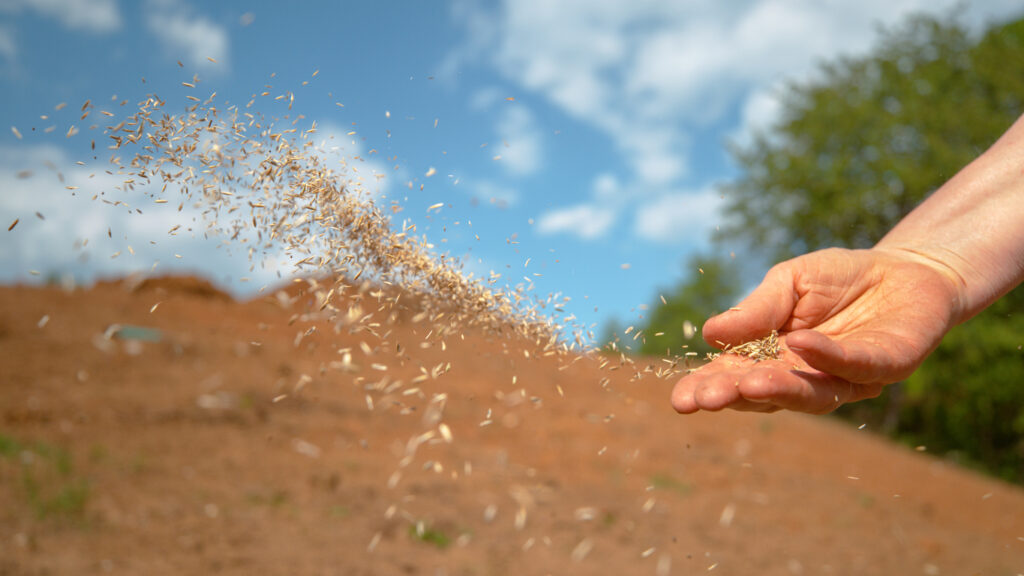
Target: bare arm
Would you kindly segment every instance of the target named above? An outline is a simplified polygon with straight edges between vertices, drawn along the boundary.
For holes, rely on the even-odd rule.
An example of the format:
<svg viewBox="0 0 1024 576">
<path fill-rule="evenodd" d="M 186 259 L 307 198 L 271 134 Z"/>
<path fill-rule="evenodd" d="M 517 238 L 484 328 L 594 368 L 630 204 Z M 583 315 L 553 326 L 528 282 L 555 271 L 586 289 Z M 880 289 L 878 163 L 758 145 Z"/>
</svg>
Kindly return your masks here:
<svg viewBox="0 0 1024 576">
<path fill-rule="evenodd" d="M 910 252 L 930 261 L 950 276 L 960 288 L 959 310 L 955 320 L 960 323 L 975 315 L 1024 280 L 1024 117 L 1022 117 L 985 153 L 965 168 L 907 216 L 877 244 L 876 249 Z"/>
<path fill-rule="evenodd" d="M 727 408 L 762 411 L 785 409 L 819 413 L 828 412 L 844 403 L 878 395 L 883 385 L 907 378 L 932 351 L 950 328 L 976 314 L 1024 280 L 1024 119 L 1020 119 L 987 151 L 928 198 L 870 250 L 821 250 L 778 264 L 769 271 L 761 285 L 734 309 L 707 320 L 703 336 L 711 344 L 738 344 L 778 330 L 782 335 L 782 358 L 759 363 L 724 355 L 676 384 L 672 404 L 681 413 Z"/>
</svg>

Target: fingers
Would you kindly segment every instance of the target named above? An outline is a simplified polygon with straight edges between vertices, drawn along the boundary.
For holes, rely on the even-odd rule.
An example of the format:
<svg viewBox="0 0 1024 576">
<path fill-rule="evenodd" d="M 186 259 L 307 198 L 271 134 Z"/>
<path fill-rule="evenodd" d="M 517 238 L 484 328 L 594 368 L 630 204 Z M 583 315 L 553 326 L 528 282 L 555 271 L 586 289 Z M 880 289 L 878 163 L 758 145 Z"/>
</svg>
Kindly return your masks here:
<svg viewBox="0 0 1024 576">
<path fill-rule="evenodd" d="M 914 365 L 911 359 L 921 355 L 910 351 L 905 351 L 906 344 L 893 342 L 884 347 L 870 341 L 864 337 L 842 341 L 832 339 L 818 332 L 810 330 L 799 330 L 787 334 L 786 339 L 787 346 L 810 366 L 817 370 L 851 382 L 864 384 L 871 383 L 887 384 L 901 380 L 912 372 Z"/>
<path fill-rule="evenodd" d="M 751 401 L 742 397 L 736 384 L 720 378 L 700 379 L 689 376 L 682 379 L 673 390 L 671 402 L 675 410 L 682 414 L 691 414 L 702 410 L 707 411 L 719 411 L 726 408 L 741 411 L 764 412 L 773 412 L 781 409 L 771 403 Z"/>
<path fill-rule="evenodd" d="M 735 307 L 709 319 L 703 327 L 703 337 L 711 345 L 720 348 L 725 344 L 736 345 L 765 336 L 773 330 L 782 328 L 790 318 L 797 300 L 792 269 L 784 264 L 772 268 L 758 287 L 746 298 Z"/>
<path fill-rule="evenodd" d="M 743 370 L 711 370 L 706 373 L 697 372 L 681 379 L 674 389 L 672 395 L 672 405 L 679 413 L 688 414 L 702 410 L 717 411 L 727 408 L 744 411 L 770 412 L 781 409 L 818 414 L 831 412 L 844 403 L 877 396 L 883 386 L 856 384 L 838 379 L 829 375 L 796 370 L 776 365 Z"/>
<path fill-rule="evenodd" d="M 880 392 L 881 386 L 867 388 L 863 385 L 837 379 L 827 374 L 780 369 L 772 369 L 763 371 L 752 372 L 749 378 L 742 379 L 739 391 L 746 399 L 757 402 L 769 402 L 783 409 L 815 414 L 825 414 L 833 411 L 845 403 L 875 396 Z"/>
</svg>

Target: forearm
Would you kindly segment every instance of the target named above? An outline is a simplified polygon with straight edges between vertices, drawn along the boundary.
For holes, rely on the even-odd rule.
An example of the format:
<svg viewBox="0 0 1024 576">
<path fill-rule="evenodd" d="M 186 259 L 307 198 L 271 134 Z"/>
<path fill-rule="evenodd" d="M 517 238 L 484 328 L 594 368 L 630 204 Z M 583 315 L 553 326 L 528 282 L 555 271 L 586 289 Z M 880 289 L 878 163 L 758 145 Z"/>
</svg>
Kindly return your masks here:
<svg viewBox="0 0 1024 576">
<path fill-rule="evenodd" d="M 960 297 L 957 306 L 956 321 L 963 321 L 976 314 L 1024 280 L 1024 117 L 1022 117 L 986 152 L 962 170 L 908 215 L 879 242 L 875 248 L 910 252 L 938 266 L 957 286 Z"/>
</svg>

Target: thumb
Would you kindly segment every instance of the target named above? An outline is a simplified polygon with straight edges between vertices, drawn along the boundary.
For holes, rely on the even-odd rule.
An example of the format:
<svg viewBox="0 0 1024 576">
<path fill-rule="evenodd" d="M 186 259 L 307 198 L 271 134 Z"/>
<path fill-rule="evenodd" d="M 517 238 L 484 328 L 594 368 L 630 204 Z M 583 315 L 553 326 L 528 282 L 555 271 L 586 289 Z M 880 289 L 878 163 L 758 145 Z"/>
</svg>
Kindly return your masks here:
<svg viewBox="0 0 1024 576">
<path fill-rule="evenodd" d="M 798 298 L 794 285 L 794 274 L 792 269 L 786 262 L 772 268 L 754 291 L 734 307 L 707 320 L 703 328 L 703 337 L 710 345 L 719 348 L 729 345 L 736 345 L 765 336 L 772 331 L 782 328 L 790 318 Z"/>
<path fill-rule="evenodd" d="M 923 357 L 911 344 L 881 335 L 866 334 L 844 340 L 836 340 L 813 330 L 799 330 L 787 334 L 786 345 L 814 369 L 857 384 L 889 384 L 910 377 Z"/>
</svg>

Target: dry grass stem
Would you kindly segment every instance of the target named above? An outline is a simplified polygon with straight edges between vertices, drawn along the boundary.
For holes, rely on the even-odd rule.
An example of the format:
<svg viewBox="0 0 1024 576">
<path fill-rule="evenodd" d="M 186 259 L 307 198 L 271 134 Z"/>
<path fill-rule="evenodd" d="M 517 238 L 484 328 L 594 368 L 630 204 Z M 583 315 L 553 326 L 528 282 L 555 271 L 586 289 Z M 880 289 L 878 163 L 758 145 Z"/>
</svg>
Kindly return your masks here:
<svg viewBox="0 0 1024 576">
<path fill-rule="evenodd" d="M 735 346 L 725 346 L 720 353 L 709 354 L 707 359 L 712 360 L 723 354 L 728 354 L 740 356 L 751 359 L 755 362 L 767 360 L 773 360 L 781 358 L 781 348 L 777 331 L 773 330 L 768 336 L 760 339 L 751 341 Z"/>
</svg>

